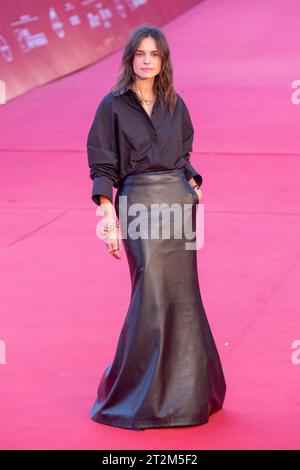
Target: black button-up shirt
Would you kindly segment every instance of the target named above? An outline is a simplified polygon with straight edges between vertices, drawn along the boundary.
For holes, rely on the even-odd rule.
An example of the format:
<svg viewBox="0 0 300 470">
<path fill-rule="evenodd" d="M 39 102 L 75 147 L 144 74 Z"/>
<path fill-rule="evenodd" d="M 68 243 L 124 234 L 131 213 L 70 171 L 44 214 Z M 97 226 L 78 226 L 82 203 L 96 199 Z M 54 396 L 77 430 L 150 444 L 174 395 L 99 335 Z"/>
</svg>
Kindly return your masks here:
<svg viewBox="0 0 300 470">
<path fill-rule="evenodd" d="M 182 97 L 177 93 L 177 103 L 172 116 L 167 107 L 162 107 L 161 99 L 157 97 L 152 109 L 151 118 L 138 100 L 136 93 L 129 87 L 121 93 L 110 92 L 103 97 L 98 106 L 87 139 L 88 162 L 90 170 L 90 177 L 93 181 L 91 199 L 99 206 L 99 196 L 104 195 L 113 203 L 113 187 L 118 188 L 121 180 L 128 175 L 145 171 L 168 170 L 179 168 L 184 168 L 184 173 L 187 180 L 194 178 L 198 185 L 202 185 L 202 177 L 189 161 L 194 137 L 194 130 L 188 109 Z"/>
</svg>

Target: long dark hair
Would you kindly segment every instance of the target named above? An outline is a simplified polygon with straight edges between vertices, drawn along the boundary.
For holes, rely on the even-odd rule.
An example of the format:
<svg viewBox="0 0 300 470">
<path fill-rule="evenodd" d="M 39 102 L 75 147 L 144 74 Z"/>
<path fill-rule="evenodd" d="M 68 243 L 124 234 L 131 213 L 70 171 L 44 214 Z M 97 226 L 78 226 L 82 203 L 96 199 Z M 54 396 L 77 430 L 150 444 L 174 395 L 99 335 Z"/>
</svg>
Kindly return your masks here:
<svg viewBox="0 0 300 470">
<path fill-rule="evenodd" d="M 144 24 L 133 29 L 129 37 L 125 46 L 120 67 L 122 70 L 117 80 L 116 84 L 112 87 L 111 92 L 122 92 L 134 83 L 135 79 L 135 76 L 132 65 L 133 59 L 141 41 L 145 38 L 150 36 L 155 40 L 157 48 L 161 57 L 161 69 L 159 74 L 155 76 L 154 83 L 154 93 L 161 98 L 162 102 L 168 107 L 171 114 L 173 113 L 176 104 L 177 98 L 175 90 L 173 86 L 173 69 L 170 56 L 170 50 L 166 38 L 160 29 L 150 24 Z"/>
</svg>

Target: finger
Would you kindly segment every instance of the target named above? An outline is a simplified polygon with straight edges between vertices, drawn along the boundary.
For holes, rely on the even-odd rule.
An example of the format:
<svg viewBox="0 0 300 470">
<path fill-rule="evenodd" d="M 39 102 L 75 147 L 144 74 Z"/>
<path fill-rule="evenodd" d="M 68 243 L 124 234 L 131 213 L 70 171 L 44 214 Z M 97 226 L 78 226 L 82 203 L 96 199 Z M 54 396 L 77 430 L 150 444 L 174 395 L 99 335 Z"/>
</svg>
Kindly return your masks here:
<svg viewBox="0 0 300 470">
<path fill-rule="evenodd" d="M 120 251 L 118 250 L 116 250 L 113 255 L 116 259 L 120 259 Z"/>
<path fill-rule="evenodd" d="M 120 259 L 120 251 L 118 239 L 119 241 L 119 239 L 117 230 L 115 230 L 111 232 L 108 238 L 108 246 L 109 244 L 108 252 L 114 257 L 118 259 Z"/>
<path fill-rule="evenodd" d="M 118 237 L 117 242 L 118 240 L 118 247 L 120 251 L 122 250 L 121 235 L 120 231 L 119 229 Z"/>
<path fill-rule="evenodd" d="M 200 189 L 198 192 L 199 203 L 201 201 L 202 197 L 202 192 Z"/>
<path fill-rule="evenodd" d="M 109 243 L 107 248 L 107 252 L 111 255 L 113 255 L 113 248 L 111 244 Z"/>
<path fill-rule="evenodd" d="M 116 237 L 113 250 L 114 250 L 114 256 L 119 259 L 121 258 L 121 240 L 120 231 L 117 232 Z"/>
<path fill-rule="evenodd" d="M 119 248 L 118 243 L 118 238 L 116 238 L 113 240 L 112 247 L 112 255 L 116 258 L 120 258 Z"/>
<path fill-rule="evenodd" d="M 108 253 L 112 255 L 113 255 L 113 244 L 110 236 L 106 236 L 105 241 L 106 248 Z"/>
</svg>

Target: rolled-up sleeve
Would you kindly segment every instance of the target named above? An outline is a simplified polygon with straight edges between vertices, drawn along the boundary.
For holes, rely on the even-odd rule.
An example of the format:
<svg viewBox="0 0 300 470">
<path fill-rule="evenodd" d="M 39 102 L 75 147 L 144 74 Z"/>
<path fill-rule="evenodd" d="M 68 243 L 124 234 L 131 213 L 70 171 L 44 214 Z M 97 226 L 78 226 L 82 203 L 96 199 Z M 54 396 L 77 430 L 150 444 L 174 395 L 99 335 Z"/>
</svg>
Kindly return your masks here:
<svg viewBox="0 0 300 470">
<path fill-rule="evenodd" d="M 107 196 L 113 204 L 113 187 L 118 187 L 119 183 L 119 156 L 117 134 L 116 129 L 116 125 L 112 109 L 112 102 L 104 96 L 101 101 L 96 111 L 87 139 L 87 148 L 88 162 L 90 170 L 90 177 L 93 181 L 91 199 L 98 205 L 100 205 L 99 195 Z"/>
<path fill-rule="evenodd" d="M 196 169 L 192 165 L 190 161 L 190 154 L 193 150 L 194 130 L 190 114 L 186 105 L 182 99 L 183 103 L 183 107 L 182 130 L 182 150 L 183 156 L 182 158 L 186 161 L 184 169 L 186 179 L 189 180 L 193 178 L 200 187 L 202 183 L 202 177 Z"/>
</svg>

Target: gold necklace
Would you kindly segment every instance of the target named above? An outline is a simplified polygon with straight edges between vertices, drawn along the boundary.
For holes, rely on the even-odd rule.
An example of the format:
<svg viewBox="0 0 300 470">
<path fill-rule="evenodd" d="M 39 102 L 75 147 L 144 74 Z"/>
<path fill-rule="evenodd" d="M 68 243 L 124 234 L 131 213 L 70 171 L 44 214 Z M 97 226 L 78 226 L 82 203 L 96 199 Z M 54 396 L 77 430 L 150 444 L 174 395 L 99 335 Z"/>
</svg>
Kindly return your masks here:
<svg viewBox="0 0 300 470">
<path fill-rule="evenodd" d="M 156 96 L 152 99 L 151 100 L 147 99 L 145 99 L 138 93 L 134 90 L 137 95 L 141 101 L 143 101 L 146 105 L 150 105 L 151 104 L 156 100 Z"/>
</svg>

